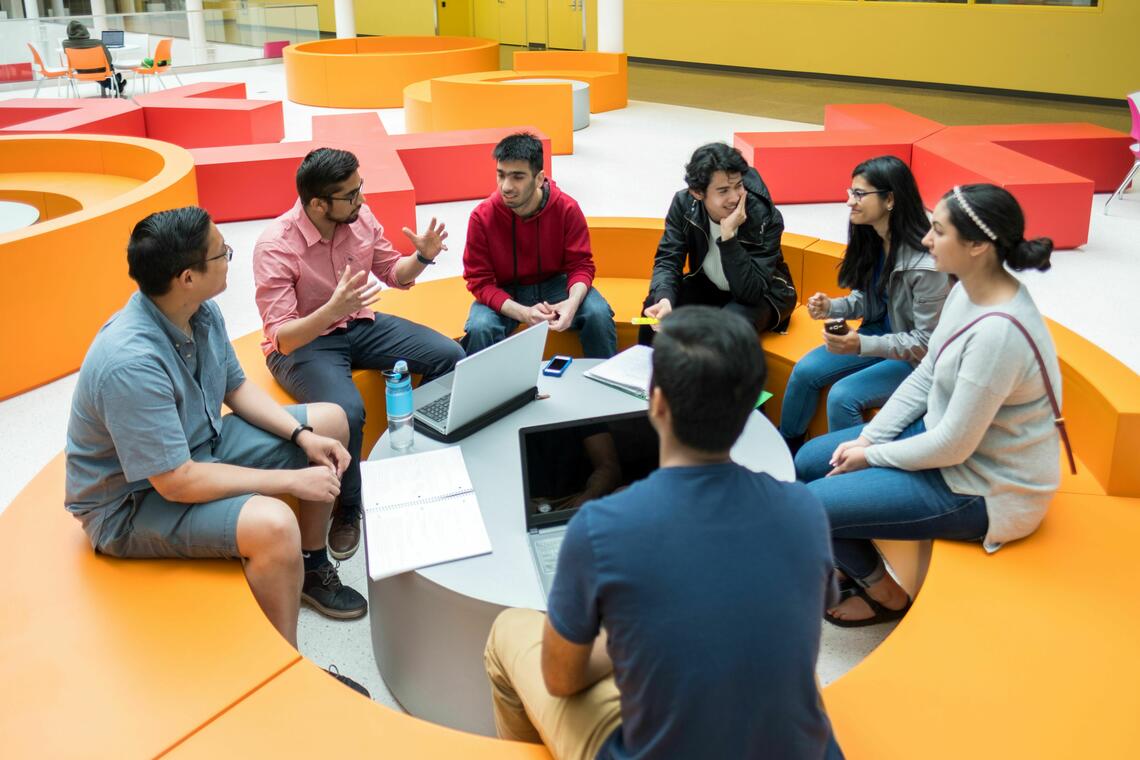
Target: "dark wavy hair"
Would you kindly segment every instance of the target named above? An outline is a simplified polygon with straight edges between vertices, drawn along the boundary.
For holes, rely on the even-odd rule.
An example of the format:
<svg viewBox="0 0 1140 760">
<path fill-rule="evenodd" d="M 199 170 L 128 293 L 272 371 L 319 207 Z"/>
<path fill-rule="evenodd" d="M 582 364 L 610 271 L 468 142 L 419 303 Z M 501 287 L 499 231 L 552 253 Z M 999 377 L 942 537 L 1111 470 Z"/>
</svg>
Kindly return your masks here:
<svg viewBox="0 0 1140 760">
<path fill-rule="evenodd" d="M 990 184 L 972 184 L 958 187 L 968 205 L 981 221 L 998 238 L 994 241 L 971 217 L 956 197 L 953 188 L 944 195 L 951 221 L 961 239 L 974 242 L 993 242 L 999 261 L 1015 271 L 1030 269 L 1046 271 L 1051 267 L 1050 258 L 1053 248 L 1053 240 L 1044 237 L 1028 240 L 1024 238 L 1025 223 L 1024 214 L 1016 198 L 1006 189 Z"/>
<path fill-rule="evenodd" d="M 894 204 L 889 217 L 890 245 L 878 284 L 880 291 L 885 293 L 889 275 L 894 266 L 898 249 L 903 246 L 919 251 L 924 250 L 922 240 L 930 226 L 914 176 L 908 166 L 897 157 L 888 155 L 872 158 L 857 165 L 852 173 L 852 178 L 860 176 L 875 189 L 892 193 L 894 197 Z M 841 286 L 866 292 L 870 289 L 875 265 L 882 248 L 882 239 L 870 224 L 849 224 L 847 249 L 839 268 L 838 281 Z"/>
<path fill-rule="evenodd" d="M 496 162 L 513 161 L 526 161 L 534 177 L 544 168 L 544 153 L 541 141 L 530 133 L 520 132 L 505 137 L 497 144 L 493 151 L 493 157 Z"/>
<path fill-rule="evenodd" d="M 718 171 L 723 171 L 729 174 L 735 173 L 746 174 L 750 167 L 738 148 L 723 143 L 710 143 L 697 148 L 685 168 L 685 182 L 691 190 L 702 193 L 706 192 L 713 175 Z"/>
</svg>

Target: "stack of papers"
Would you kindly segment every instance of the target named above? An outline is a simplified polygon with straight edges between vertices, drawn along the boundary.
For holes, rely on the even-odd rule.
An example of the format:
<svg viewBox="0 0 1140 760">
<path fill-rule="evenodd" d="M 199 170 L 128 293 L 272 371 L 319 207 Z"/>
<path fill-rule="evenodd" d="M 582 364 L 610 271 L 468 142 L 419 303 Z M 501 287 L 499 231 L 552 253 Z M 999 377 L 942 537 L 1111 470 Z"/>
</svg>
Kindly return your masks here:
<svg viewBox="0 0 1140 760">
<path fill-rule="evenodd" d="M 424 567 L 491 552 L 492 548 L 459 445 L 442 449 L 361 463 L 365 523 L 365 541 L 369 576 L 373 581 Z"/>
<path fill-rule="evenodd" d="M 635 345 L 594 367 L 583 372 L 584 376 L 644 399 L 648 399 L 650 381 L 652 372 L 652 361 L 653 349 L 647 346 Z"/>
</svg>

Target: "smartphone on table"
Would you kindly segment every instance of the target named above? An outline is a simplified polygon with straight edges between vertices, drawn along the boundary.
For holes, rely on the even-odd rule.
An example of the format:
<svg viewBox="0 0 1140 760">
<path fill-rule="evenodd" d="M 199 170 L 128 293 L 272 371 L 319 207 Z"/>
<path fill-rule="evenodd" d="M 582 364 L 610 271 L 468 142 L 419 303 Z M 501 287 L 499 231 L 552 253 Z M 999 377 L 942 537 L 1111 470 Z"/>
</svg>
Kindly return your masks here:
<svg viewBox="0 0 1140 760">
<path fill-rule="evenodd" d="M 561 377 L 564 373 L 572 361 L 572 357 L 564 355 L 554 355 L 541 370 L 543 375 L 555 377 Z"/>
</svg>

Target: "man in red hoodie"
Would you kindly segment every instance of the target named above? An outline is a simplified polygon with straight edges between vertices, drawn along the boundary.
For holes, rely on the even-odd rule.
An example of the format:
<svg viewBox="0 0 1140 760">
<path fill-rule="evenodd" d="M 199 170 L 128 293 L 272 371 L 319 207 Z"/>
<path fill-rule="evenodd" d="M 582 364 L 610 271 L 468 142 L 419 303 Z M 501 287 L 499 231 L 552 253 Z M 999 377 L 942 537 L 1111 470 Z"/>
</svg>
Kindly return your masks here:
<svg viewBox="0 0 1140 760">
<path fill-rule="evenodd" d="M 463 262 L 466 285 L 476 299 L 469 312 L 463 344 L 469 354 L 488 347 L 508 336 L 519 324 L 532 325 L 546 320 L 555 331 L 578 330 L 585 357 L 606 359 L 616 353 L 616 332 L 611 307 L 592 285 L 595 270 L 585 218 L 577 203 L 543 175 L 543 144 L 531 134 L 521 133 L 505 137 L 492 152 L 497 164 L 498 187 L 492 195 L 477 206 L 471 214 Z"/>
</svg>

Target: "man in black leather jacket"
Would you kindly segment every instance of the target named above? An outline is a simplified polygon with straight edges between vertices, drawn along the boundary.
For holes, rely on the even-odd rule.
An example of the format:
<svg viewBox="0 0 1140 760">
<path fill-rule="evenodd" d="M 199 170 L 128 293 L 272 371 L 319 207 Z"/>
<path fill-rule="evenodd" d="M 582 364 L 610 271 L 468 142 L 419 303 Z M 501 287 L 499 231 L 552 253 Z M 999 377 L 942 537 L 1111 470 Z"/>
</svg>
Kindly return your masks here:
<svg viewBox="0 0 1140 760">
<path fill-rule="evenodd" d="M 796 292 L 780 249 L 783 221 L 758 173 L 748 165 L 739 150 L 720 142 L 698 147 L 686 167 L 687 188 L 675 194 L 665 222 L 665 230 L 656 253 L 649 294 L 644 306 L 645 316 L 661 319 L 676 307 L 697 303 L 721 307 L 741 314 L 760 332 L 768 330 L 783 332 L 796 302 Z M 652 343 L 652 329 L 643 328 L 639 337 L 641 343 Z"/>
</svg>

